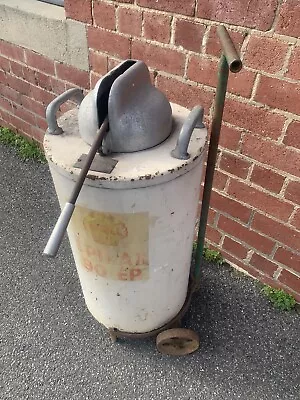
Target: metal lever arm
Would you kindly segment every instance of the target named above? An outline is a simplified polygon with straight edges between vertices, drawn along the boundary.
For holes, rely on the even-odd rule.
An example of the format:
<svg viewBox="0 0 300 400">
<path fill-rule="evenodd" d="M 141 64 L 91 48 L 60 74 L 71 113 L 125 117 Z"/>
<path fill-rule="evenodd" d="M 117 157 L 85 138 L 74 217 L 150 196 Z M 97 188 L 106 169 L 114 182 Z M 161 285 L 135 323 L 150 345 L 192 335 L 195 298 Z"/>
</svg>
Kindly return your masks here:
<svg viewBox="0 0 300 400">
<path fill-rule="evenodd" d="M 108 126 L 108 119 L 107 116 L 100 128 L 98 129 L 96 138 L 91 147 L 86 159 L 85 165 L 81 170 L 79 176 L 69 200 L 65 205 L 57 222 L 54 228 L 46 246 L 43 253 L 48 256 L 55 257 L 57 253 L 68 225 L 73 213 L 78 196 L 83 185 L 85 179 L 95 155 L 99 148 L 106 133 Z"/>
<path fill-rule="evenodd" d="M 56 98 L 47 106 L 46 113 L 46 118 L 48 126 L 47 133 L 55 135 L 59 135 L 63 133 L 62 128 L 58 126 L 56 114 L 60 106 L 67 101 L 73 98 L 79 105 L 84 97 L 82 90 L 77 88 L 72 88 L 63 93 Z"/>
</svg>

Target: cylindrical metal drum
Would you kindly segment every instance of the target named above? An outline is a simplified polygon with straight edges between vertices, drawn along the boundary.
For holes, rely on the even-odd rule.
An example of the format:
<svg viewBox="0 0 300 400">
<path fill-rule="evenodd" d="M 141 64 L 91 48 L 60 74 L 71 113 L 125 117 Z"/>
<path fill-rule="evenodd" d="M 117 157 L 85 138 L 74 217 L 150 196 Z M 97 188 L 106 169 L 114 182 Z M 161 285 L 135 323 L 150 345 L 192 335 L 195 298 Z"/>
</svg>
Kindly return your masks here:
<svg viewBox="0 0 300 400">
<path fill-rule="evenodd" d="M 177 315 L 185 301 L 188 287 L 194 231 L 199 195 L 207 132 L 206 128 L 195 128 L 188 147 L 189 159 L 180 160 L 171 156 L 171 152 L 174 148 L 181 128 L 190 111 L 185 108 L 172 104 L 173 118 L 173 132 L 162 144 L 146 150 L 132 153 L 116 153 L 111 156 L 117 163 L 110 173 L 90 171 L 81 190 L 68 230 L 68 234 L 87 307 L 95 318 L 106 327 L 134 333 L 148 332 L 160 327 Z M 54 183 L 61 206 L 66 202 L 80 171 L 74 164 L 81 155 L 88 152 L 89 147 L 81 138 L 78 131 L 77 110 L 72 110 L 61 116 L 59 123 L 65 133 L 57 136 L 46 134 L 44 145 Z"/>
</svg>

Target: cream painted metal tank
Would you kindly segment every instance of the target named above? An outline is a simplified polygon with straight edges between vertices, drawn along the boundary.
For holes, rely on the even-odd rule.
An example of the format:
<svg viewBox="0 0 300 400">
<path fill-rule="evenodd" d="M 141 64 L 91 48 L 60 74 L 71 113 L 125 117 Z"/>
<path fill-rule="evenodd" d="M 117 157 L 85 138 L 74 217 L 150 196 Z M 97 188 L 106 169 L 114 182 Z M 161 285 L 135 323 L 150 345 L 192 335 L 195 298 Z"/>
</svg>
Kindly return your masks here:
<svg viewBox="0 0 300 400">
<path fill-rule="evenodd" d="M 184 304 L 187 294 L 194 232 L 207 134 L 206 128 L 195 128 L 188 147 L 189 159 L 183 160 L 171 157 L 171 152 L 174 148 L 181 128 L 191 111 L 171 103 L 173 116 L 173 130 L 171 135 L 161 144 L 147 150 L 130 153 L 117 153 L 110 156 L 118 162 L 110 174 L 90 171 L 78 198 L 75 210 L 68 228 L 68 234 L 86 304 L 92 315 L 106 327 L 134 333 L 148 332 L 160 327 L 175 317 Z M 80 169 L 72 167 L 82 153 L 88 153 L 89 147 L 79 135 L 77 116 L 77 109 L 68 112 L 58 119 L 64 133 L 58 136 L 46 134 L 44 142 L 44 148 L 61 207 L 65 204 L 78 176 Z"/>
</svg>

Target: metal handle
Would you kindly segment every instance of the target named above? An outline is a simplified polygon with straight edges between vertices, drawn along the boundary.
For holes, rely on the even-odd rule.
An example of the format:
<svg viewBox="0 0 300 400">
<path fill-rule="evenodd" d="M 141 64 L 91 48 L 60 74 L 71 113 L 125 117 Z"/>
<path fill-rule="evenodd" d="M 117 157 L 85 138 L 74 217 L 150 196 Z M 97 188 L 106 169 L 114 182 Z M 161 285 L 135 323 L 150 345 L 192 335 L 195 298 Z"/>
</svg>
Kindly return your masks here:
<svg viewBox="0 0 300 400">
<path fill-rule="evenodd" d="M 184 123 L 182 127 L 177 141 L 176 146 L 171 152 L 172 157 L 179 159 L 186 160 L 190 158 L 190 156 L 187 151 L 191 136 L 195 127 L 198 128 L 204 128 L 203 119 L 204 111 L 203 107 L 199 106 L 195 106 L 192 110 Z"/>
<path fill-rule="evenodd" d="M 63 133 L 62 128 L 58 126 L 57 121 L 56 114 L 60 106 L 64 103 L 72 98 L 79 104 L 80 104 L 84 97 L 82 90 L 77 88 L 72 88 L 60 95 L 55 99 L 47 106 L 46 113 L 46 118 L 48 126 L 47 133 L 55 135 L 59 135 Z"/>
<path fill-rule="evenodd" d="M 51 234 L 43 253 L 48 256 L 52 257 L 56 256 L 58 250 L 61 243 L 66 230 L 72 215 L 75 208 L 75 204 L 66 203 L 61 213 Z"/>
<path fill-rule="evenodd" d="M 223 53 L 220 59 L 218 74 L 218 80 L 214 106 L 214 110 L 211 127 L 211 133 L 208 152 L 206 172 L 202 201 L 201 213 L 200 217 L 195 262 L 195 287 L 197 287 L 199 283 L 200 268 L 202 261 L 208 215 L 215 168 L 221 127 L 229 73 L 229 69 L 232 73 L 236 73 L 240 71 L 242 67 L 242 63 L 233 43 L 225 27 L 220 25 L 217 30 L 221 44 Z"/>
<path fill-rule="evenodd" d="M 226 29 L 223 25 L 219 25 L 221 26 L 218 26 L 217 31 L 221 44 L 222 50 L 227 62 L 229 68 L 231 72 L 235 73 L 239 72 L 242 68 L 242 63 L 233 42 L 232 41 Z"/>
<path fill-rule="evenodd" d="M 77 199 L 95 155 L 98 150 L 100 145 L 107 130 L 108 126 L 108 118 L 106 117 L 101 127 L 97 130 L 97 134 L 95 139 L 90 149 L 86 159 L 85 164 L 81 170 L 77 181 L 70 196 L 69 201 L 65 205 L 57 222 L 54 228 L 46 246 L 43 253 L 48 256 L 55 257 L 57 253 L 63 238 L 65 232 L 74 210 Z"/>
</svg>

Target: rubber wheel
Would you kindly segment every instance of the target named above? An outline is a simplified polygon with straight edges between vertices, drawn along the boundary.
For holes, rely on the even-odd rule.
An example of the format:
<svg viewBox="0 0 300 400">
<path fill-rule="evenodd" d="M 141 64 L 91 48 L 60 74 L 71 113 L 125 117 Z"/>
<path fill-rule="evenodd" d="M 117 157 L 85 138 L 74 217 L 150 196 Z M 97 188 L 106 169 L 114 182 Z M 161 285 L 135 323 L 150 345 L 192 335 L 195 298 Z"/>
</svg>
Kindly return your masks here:
<svg viewBox="0 0 300 400">
<path fill-rule="evenodd" d="M 178 356 L 190 354 L 198 350 L 199 346 L 199 338 L 198 334 L 194 331 L 189 329 L 181 328 L 175 328 L 173 329 L 169 329 L 162 332 L 157 336 L 156 341 L 156 345 L 159 352 L 169 355 Z"/>
</svg>

